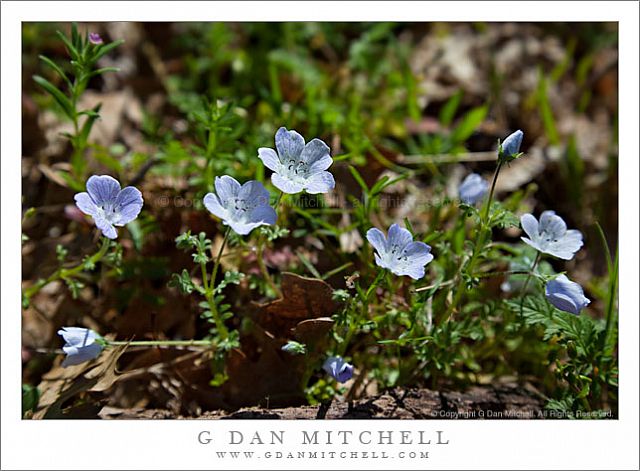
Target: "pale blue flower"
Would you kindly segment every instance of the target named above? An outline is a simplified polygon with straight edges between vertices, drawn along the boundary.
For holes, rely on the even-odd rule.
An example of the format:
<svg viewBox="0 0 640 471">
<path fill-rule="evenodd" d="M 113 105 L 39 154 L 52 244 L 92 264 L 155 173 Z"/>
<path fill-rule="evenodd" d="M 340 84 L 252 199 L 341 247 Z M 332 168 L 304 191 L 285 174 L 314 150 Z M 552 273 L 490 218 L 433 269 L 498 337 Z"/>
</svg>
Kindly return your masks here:
<svg viewBox="0 0 640 471">
<path fill-rule="evenodd" d="M 520 149 L 523 139 L 524 134 L 520 129 L 511 134 L 501 143 L 502 153 L 503 157 L 509 158 L 519 153 Z"/>
<path fill-rule="evenodd" d="M 353 377 L 354 367 L 339 356 L 333 356 L 328 358 L 327 358 L 323 365 L 324 371 L 340 383 L 344 383 Z"/>
<path fill-rule="evenodd" d="M 239 235 L 247 235 L 255 228 L 264 225 L 272 225 L 276 223 L 277 216 L 275 210 L 269 205 L 270 195 L 260 181 L 248 181 L 242 185 L 231 176 L 215 177 L 214 185 L 217 194 L 209 193 L 204 197 L 204 204 L 208 211 L 223 220 L 223 224 L 228 225 Z"/>
<path fill-rule="evenodd" d="M 580 231 L 576 230 L 567 230 L 566 224 L 561 217 L 557 216 L 554 211 L 545 211 L 541 214 L 539 223 L 532 214 L 526 214 L 521 217 L 521 224 L 523 229 L 529 238 L 522 237 L 522 240 L 539 251 L 565 260 L 571 260 L 575 254 L 583 246 L 583 237 Z"/>
<path fill-rule="evenodd" d="M 258 149 L 259 157 L 265 166 L 274 172 L 271 177 L 272 183 L 284 193 L 293 194 L 298 193 L 304 190 L 309 194 L 327 193 L 335 187 L 335 181 L 333 175 L 326 170 L 332 165 L 333 161 L 330 155 L 330 149 L 322 140 L 315 138 L 305 144 L 304 138 L 294 130 L 289 131 L 284 127 L 280 127 L 275 136 L 275 141 L 277 152 L 270 148 L 262 148 Z"/>
<path fill-rule="evenodd" d="M 117 232 L 114 226 L 122 226 L 136 219 L 143 205 L 142 193 L 136 188 L 131 186 L 121 189 L 119 182 L 111 176 L 105 175 L 98 176 L 94 175 L 89 178 L 86 185 L 87 191 L 76 194 L 74 198 L 77 206 L 82 212 L 92 217 L 97 227 L 102 231 L 103 235 L 111 239 L 117 238 Z"/>
<path fill-rule="evenodd" d="M 459 197 L 461 201 L 469 205 L 473 205 L 484 197 L 488 190 L 489 186 L 487 182 L 479 174 L 473 173 L 466 177 L 459 187 Z"/>
<path fill-rule="evenodd" d="M 95 341 L 101 337 L 90 329 L 75 327 L 64 327 L 57 332 L 66 341 L 63 350 L 67 355 L 62 364 L 63 367 L 75 365 L 91 360 L 99 356 L 103 348 L 100 342 Z"/>
<path fill-rule="evenodd" d="M 431 247 L 423 242 L 417 241 L 414 242 L 411 233 L 406 229 L 402 228 L 397 224 L 392 224 L 389 230 L 387 239 L 382 231 L 376 228 L 372 228 L 368 230 L 366 235 L 369 242 L 376 250 L 375 259 L 378 266 L 389 270 L 393 273 L 399 276 L 409 276 L 416 280 L 423 278 L 425 274 L 425 265 L 429 263 L 435 257 L 430 253 Z"/>
<path fill-rule="evenodd" d="M 547 299 L 552 305 L 561 310 L 577 315 L 579 315 L 580 311 L 590 303 L 589 299 L 585 297 L 582 287 L 577 283 L 570 280 L 563 274 L 556 278 L 547 282 L 545 289 L 545 294 Z"/>
</svg>

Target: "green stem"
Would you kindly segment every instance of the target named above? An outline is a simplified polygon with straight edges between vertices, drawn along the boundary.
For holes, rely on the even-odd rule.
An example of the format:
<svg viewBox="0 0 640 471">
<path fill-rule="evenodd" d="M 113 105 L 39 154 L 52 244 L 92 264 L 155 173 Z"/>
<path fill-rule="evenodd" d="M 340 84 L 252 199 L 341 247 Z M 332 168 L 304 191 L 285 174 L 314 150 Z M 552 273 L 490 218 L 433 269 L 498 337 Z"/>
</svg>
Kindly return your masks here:
<svg viewBox="0 0 640 471">
<path fill-rule="evenodd" d="M 218 272 L 223 251 L 228 241 L 231 229 L 232 228 L 228 227 L 227 228 L 224 235 L 223 241 L 219 249 L 214 265 L 211 276 L 211 286 L 213 287 L 215 284 L 215 280 Z"/>
<path fill-rule="evenodd" d="M 526 294 L 526 290 L 533 274 L 535 269 L 537 266 L 541 258 L 541 254 L 542 253 L 538 252 L 523 286 L 522 292 L 522 296 L 520 306 L 520 315 L 523 316 L 523 310 L 524 302 Z"/>
<path fill-rule="evenodd" d="M 487 224 L 488 222 L 489 215 L 491 204 L 494 194 L 498 176 L 502 166 L 502 160 L 499 160 L 495 170 L 490 191 L 485 210 L 483 220 L 483 224 Z"/>
<path fill-rule="evenodd" d="M 338 350 L 338 356 L 344 356 L 344 355 L 353 336 L 356 332 L 359 325 L 363 318 L 366 318 L 368 311 L 369 299 L 372 293 L 384 276 L 385 274 L 384 269 L 380 269 L 376 277 L 367 290 L 362 301 L 362 308 L 359 315 L 355 317 L 349 325 L 349 328 L 345 337 Z"/>
<path fill-rule="evenodd" d="M 609 275 L 609 289 L 607 302 L 606 315 L 605 333 L 602 346 L 603 350 L 608 346 L 613 330 L 615 323 L 614 319 L 615 317 L 614 312 L 616 311 L 615 307 L 618 279 L 618 267 L 619 263 L 618 250 L 616 250 L 615 262 L 612 264 L 612 268 Z"/>
<path fill-rule="evenodd" d="M 229 236 L 231 228 L 229 226 L 225 232 L 224 238 L 215 260 L 211 275 L 210 281 L 208 284 L 207 279 L 206 268 L 201 264 L 203 275 L 203 283 L 205 290 L 205 297 L 211 311 L 218 333 L 222 339 L 227 339 L 229 334 L 228 330 L 218 311 L 215 301 L 215 281 L 219 269 L 221 257 Z"/>
<path fill-rule="evenodd" d="M 499 173 L 503 162 L 499 157 L 493 177 L 489 195 L 485 207 L 473 252 L 471 257 L 466 267 L 467 273 L 472 273 L 478 256 L 484 247 L 486 240 L 486 236 L 491 233 L 489 222 L 490 210 Z M 453 300 L 442 319 L 448 319 L 461 301 L 465 288 L 464 283 L 464 279 L 460 276 L 463 268 L 462 266 L 458 274 L 460 279 L 456 289 L 455 295 Z"/>
<path fill-rule="evenodd" d="M 212 346 L 213 342 L 210 340 L 165 340 L 163 341 L 106 341 L 108 346 L 119 346 L 123 345 L 136 346 Z"/>
<path fill-rule="evenodd" d="M 60 268 L 47 278 L 45 279 L 41 279 L 32 286 L 25 290 L 25 298 L 29 299 L 39 292 L 43 288 L 50 283 L 61 279 L 64 280 L 71 278 L 83 271 L 87 265 L 94 265 L 100 261 L 107 253 L 110 243 L 110 239 L 102 236 L 102 244 L 98 252 L 97 252 L 84 261 L 72 268 Z"/>
<path fill-rule="evenodd" d="M 257 247 L 256 260 L 261 274 L 271 289 L 275 294 L 276 298 L 282 297 L 282 293 L 270 275 L 264 259 L 264 251 L 266 247 L 266 237 L 263 235 L 258 238 Z M 279 206 L 284 196 L 284 192 L 279 192 L 274 205 L 274 210 L 278 213 Z"/>
</svg>

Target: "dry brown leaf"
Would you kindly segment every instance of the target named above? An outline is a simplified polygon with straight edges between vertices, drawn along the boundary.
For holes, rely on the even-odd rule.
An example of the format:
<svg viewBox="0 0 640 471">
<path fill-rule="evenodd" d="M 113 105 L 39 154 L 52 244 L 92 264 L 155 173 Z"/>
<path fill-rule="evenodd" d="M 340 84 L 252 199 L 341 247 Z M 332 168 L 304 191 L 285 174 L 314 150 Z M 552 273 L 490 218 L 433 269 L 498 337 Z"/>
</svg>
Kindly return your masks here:
<svg viewBox="0 0 640 471">
<path fill-rule="evenodd" d="M 63 418 L 69 416 L 68 412 L 62 409 L 66 401 L 85 391 L 103 391 L 109 388 L 118 378 L 116 371 L 117 361 L 128 346 L 122 345 L 103 352 L 96 360 L 89 362 L 64 368 L 60 366 L 54 368 L 44 376 L 38 388 L 41 392 L 38 408 L 32 417 L 36 419 Z"/>
</svg>

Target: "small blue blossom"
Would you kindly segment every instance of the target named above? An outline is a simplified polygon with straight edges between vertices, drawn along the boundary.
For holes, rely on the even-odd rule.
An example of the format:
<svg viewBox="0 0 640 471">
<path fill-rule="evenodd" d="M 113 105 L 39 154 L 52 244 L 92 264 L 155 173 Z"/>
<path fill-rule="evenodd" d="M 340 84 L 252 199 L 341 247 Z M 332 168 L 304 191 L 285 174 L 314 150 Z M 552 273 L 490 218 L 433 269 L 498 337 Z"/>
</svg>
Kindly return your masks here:
<svg viewBox="0 0 640 471">
<path fill-rule="evenodd" d="M 95 342 L 101 337 L 90 329 L 75 327 L 64 327 L 57 332 L 66 341 L 63 350 L 67 355 L 62 364 L 63 367 L 75 365 L 91 360 L 99 356 L 103 348 L 100 342 Z"/>
<path fill-rule="evenodd" d="M 92 217 L 97 227 L 102 231 L 103 235 L 111 239 L 117 238 L 117 232 L 114 226 L 122 226 L 136 219 L 143 205 L 142 193 L 136 188 L 132 186 L 121 189 L 119 182 L 111 176 L 105 175 L 98 176 L 94 175 L 89 178 L 86 185 L 87 191 L 76 194 L 74 198 L 77 206 L 82 212 Z"/>
<path fill-rule="evenodd" d="M 461 184 L 459 188 L 459 197 L 461 201 L 469 205 L 473 205 L 482 199 L 488 191 L 489 185 L 479 174 L 473 173 L 467 176 Z"/>
<path fill-rule="evenodd" d="M 579 315 L 580 311 L 590 303 L 589 299 L 585 297 L 582 287 L 577 283 L 570 280 L 563 274 L 556 278 L 547 282 L 545 289 L 545 294 L 548 301 L 554 306 L 560 310 L 574 314 Z"/>
<path fill-rule="evenodd" d="M 309 194 L 327 193 L 335 187 L 335 181 L 333 175 L 326 170 L 332 165 L 333 161 L 330 155 L 330 149 L 322 140 L 315 138 L 305 144 L 304 138 L 294 130 L 289 131 L 284 127 L 280 127 L 275 136 L 275 141 L 277 152 L 270 148 L 260 148 L 257 153 L 265 166 L 274 172 L 271 177 L 272 183 L 284 193 L 293 194 L 298 193 L 304 190 Z"/>
<path fill-rule="evenodd" d="M 425 265 L 429 263 L 434 257 L 430 252 L 431 246 L 419 241 L 414 242 L 411 233 L 406 229 L 402 228 L 397 224 L 392 224 L 389 230 L 387 239 L 382 231 L 376 228 L 372 228 L 367 231 L 367 239 L 377 252 L 375 255 L 376 264 L 381 267 L 389 270 L 393 273 L 399 276 L 409 276 L 416 280 L 423 278 L 425 274 Z"/>
<path fill-rule="evenodd" d="M 501 144 L 502 154 L 507 159 L 519 153 L 520 149 L 523 139 L 524 133 L 520 130 L 518 130 L 508 136 Z"/>
<path fill-rule="evenodd" d="M 340 383 L 344 383 L 353 377 L 354 367 L 339 356 L 333 356 L 328 358 L 327 358 L 323 365 L 324 371 Z"/>
<path fill-rule="evenodd" d="M 215 177 L 214 185 L 217 194 L 209 193 L 204 197 L 204 204 L 208 211 L 223 220 L 223 224 L 228 225 L 239 235 L 247 235 L 255 228 L 264 225 L 272 225 L 276 223 L 277 215 L 274 209 L 269 205 L 270 194 L 259 181 L 248 181 L 242 185 L 231 176 Z"/>
<path fill-rule="evenodd" d="M 567 230 L 566 224 L 561 217 L 557 216 L 554 211 L 545 211 L 541 214 L 539 223 L 532 214 L 526 214 L 521 217 L 521 224 L 523 229 L 529 238 L 522 237 L 522 240 L 539 251 L 559 258 L 565 260 L 571 260 L 575 254 L 583 246 L 583 237 L 580 231 L 576 230 Z"/>
<path fill-rule="evenodd" d="M 95 45 L 99 45 L 103 44 L 103 41 L 101 37 L 98 33 L 92 32 L 93 33 L 89 33 L 89 41 L 90 43 Z"/>
</svg>

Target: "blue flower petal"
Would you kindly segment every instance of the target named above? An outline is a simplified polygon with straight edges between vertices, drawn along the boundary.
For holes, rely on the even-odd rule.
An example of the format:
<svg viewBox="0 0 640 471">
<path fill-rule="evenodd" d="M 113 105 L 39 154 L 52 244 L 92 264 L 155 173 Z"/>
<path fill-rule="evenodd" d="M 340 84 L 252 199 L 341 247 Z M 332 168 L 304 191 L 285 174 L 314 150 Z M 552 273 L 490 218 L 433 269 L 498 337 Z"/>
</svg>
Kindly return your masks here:
<svg viewBox="0 0 640 471">
<path fill-rule="evenodd" d="M 117 232 L 113 224 L 108 221 L 103 217 L 95 217 L 94 220 L 97 228 L 100 229 L 104 236 L 110 239 L 117 239 Z"/>
<path fill-rule="evenodd" d="M 420 241 L 415 241 L 408 244 L 403 250 L 402 255 L 407 257 L 412 260 L 412 264 L 422 265 L 422 266 L 428 263 L 433 260 L 433 255 L 430 253 L 431 247 L 425 243 Z"/>
<path fill-rule="evenodd" d="M 277 218 L 277 214 L 274 208 L 268 205 L 263 205 L 257 207 L 253 209 L 249 215 L 248 220 L 254 223 L 260 223 L 264 225 L 272 225 L 276 223 Z"/>
<path fill-rule="evenodd" d="M 279 159 L 276 153 L 273 149 L 269 148 L 258 148 L 258 156 L 266 167 L 274 172 L 279 170 L 281 164 Z"/>
<path fill-rule="evenodd" d="M 245 201 L 252 207 L 268 205 L 270 201 L 270 194 L 260 181 L 248 181 L 243 185 L 238 193 L 238 199 Z"/>
<path fill-rule="evenodd" d="M 539 224 L 535 217 L 531 214 L 524 214 L 520 219 L 521 224 L 523 229 L 527 235 L 531 238 L 537 236 L 539 232 L 538 230 Z"/>
<path fill-rule="evenodd" d="M 71 327 L 64 327 L 57 332 L 63 337 L 65 344 L 63 348 L 67 356 L 61 365 L 64 367 L 74 365 L 96 358 L 100 353 L 102 349 L 102 345 L 96 343 L 97 335 L 94 331 L 85 328 Z"/>
<path fill-rule="evenodd" d="M 289 131 L 284 127 L 280 127 L 276 133 L 275 140 L 276 148 L 281 162 L 291 159 L 297 160 L 300 156 L 305 146 L 304 138 L 294 130 Z"/>
<path fill-rule="evenodd" d="M 119 217 L 116 224 L 121 225 L 127 224 L 137 218 L 143 206 L 143 200 L 141 192 L 136 187 L 129 186 L 120 191 L 115 201 L 115 205 L 116 209 L 119 208 Z"/>
<path fill-rule="evenodd" d="M 383 232 L 377 228 L 371 228 L 366 232 L 366 237 L 370 244 L 380 253 L 384 253 L 386 250 L 386 240 L 385 236 Z"/>
<path fill-rule="evenodd" d="M 94 344 L 81 348 L 75 353 L 67 355 L 60 366 L 65 367 L 76 365 L 88 361 L 92 360 L 98 357 L 103 349 L 100 344 Z"/>
<path fill-rule="evenodd" d="M 556 242 L 549 244 L 546 250 L 548 253 L 564 260 L 571 260 L 575 254 L 583 245 L 583 237 L 581 232 L 577 230 L 569 230 L 564 233 L 563 237 Z"/>
<path fill-rule="evenodd" d="M 83 213 L 88 215 L 93 216 L 97 213 L 98 209 L 96 205 L 93 200 L 87 192 L 83 192 L 75 195 L 74 198 L 76 205 Z"/>
<path fill-rule="evenodd" d="M 488 191 L 488 184 L 479 174 L 472 173 L 467 176 L 461 184 L 459 188 L 459 194 L 460 200 L 467 204 L 472 205 L 481 200 Z"/>
<path fill-rule="evenodd" d="M 503 141 L 502 145 L 503 155 L 510 156 L 519 153 L 524 134 L 520 129 L 511 134 Z"/>
<path fill-rule="evenodd" d="M 96 205 L 99 206 L 104 204 L 113 202 L 116 198 L 121 188 L 119 182 L 109 175 L 96 176 L 94 175 L 89 178 L 86 185 L 87 190 Z"/>
<path fill-rule="evenodd" d="M 217 195 L 211 193 L 207 193 L 204 198 L 203 201 L 205 208 L 215 216 L 221 219 L 225 219 L 228 215 L 228 211 L 223 207 L 221 205 Z"/>
<path fill-rule="evenodd" d="M 343 383 L 347 381 L 352 378 L 354 370 L 353 366 L 340 357 L 330 357 L 323 363 L 323 369 L 331 376 L 339 382 Z"/>
<path fill-rule="evenodd" d="M 554 211 L 544 211 L 541 215 L 539 223 L 539 231 L 540 233 L 544 232 L 554 237 L 561 237 L 567 230 L 566 224 L 562 218 L 556 215 Z"/>
<path fill-rule="evenodd" d="M 228 200 L 236 197 L 239 192 L 241 187 L 239 182 L 232 177 L 227 175 L 220 177 L 216 177 L 214 183 L 216 193 L 222 205 L 226 206 Z"/>
<path fill-rule="evenodd" d="M 329 154 L 331 149 L 320 139 L 315 138 L 308 142 L 301 153 L 300 158 L 311 167 L 316 163 L 323 160 L 321 166 L 326 165 L 326 157 L 329 157 L 330 161 L 328 166 L 318 169 L 319 171 L 326 170 L 331 165 L 332 161 Z"/>
<path fill-rule="evenodd" d="M 324 171 L 317 173 L 313 174 L 310 178 L 306 180 L 304 187 L 308 194 L 312 194 L 327 193 L 335 188 L 335 181 L 333 175 L 329 172 Z"/>
<path fill-rule="evenodd" d="M 292 181 L 283 177 L 277 173 L 273 173 L 271 176 L 271 180 L 275 187 L 285 193 L 290 194 L 294 194 L 298 193 L 303 190 L 304 186 L 302 183 Z"/>
<path fill-rule="evenodd" d="M 582 287 L 577 283 L 570 280 L 564 275 L 561 275 L 556 278 L 546 283 L 545 290 L 545 294 L 549 302 L 557 308 L 566 312 L 578 315 L 582 309 L 590 303 L 589 299 L 585 297 Z"/>
<path fill-rule="evenodd" d="M 393 273 L 399 276 L 408 276 L 415 280 L 422 279 L 426 274 L 424 265 L 412 264 L 402 266 L 398 266 L 391 270 Z"/>
<path fill-rule="evenodd" d="M 402 249 L 413 240 L 411 233 L 406 229 L 401 227 L 397 224 L 391 224 L 388 234 L 388 243 L 387 247 L 397 246 Z"/>
</svg>

